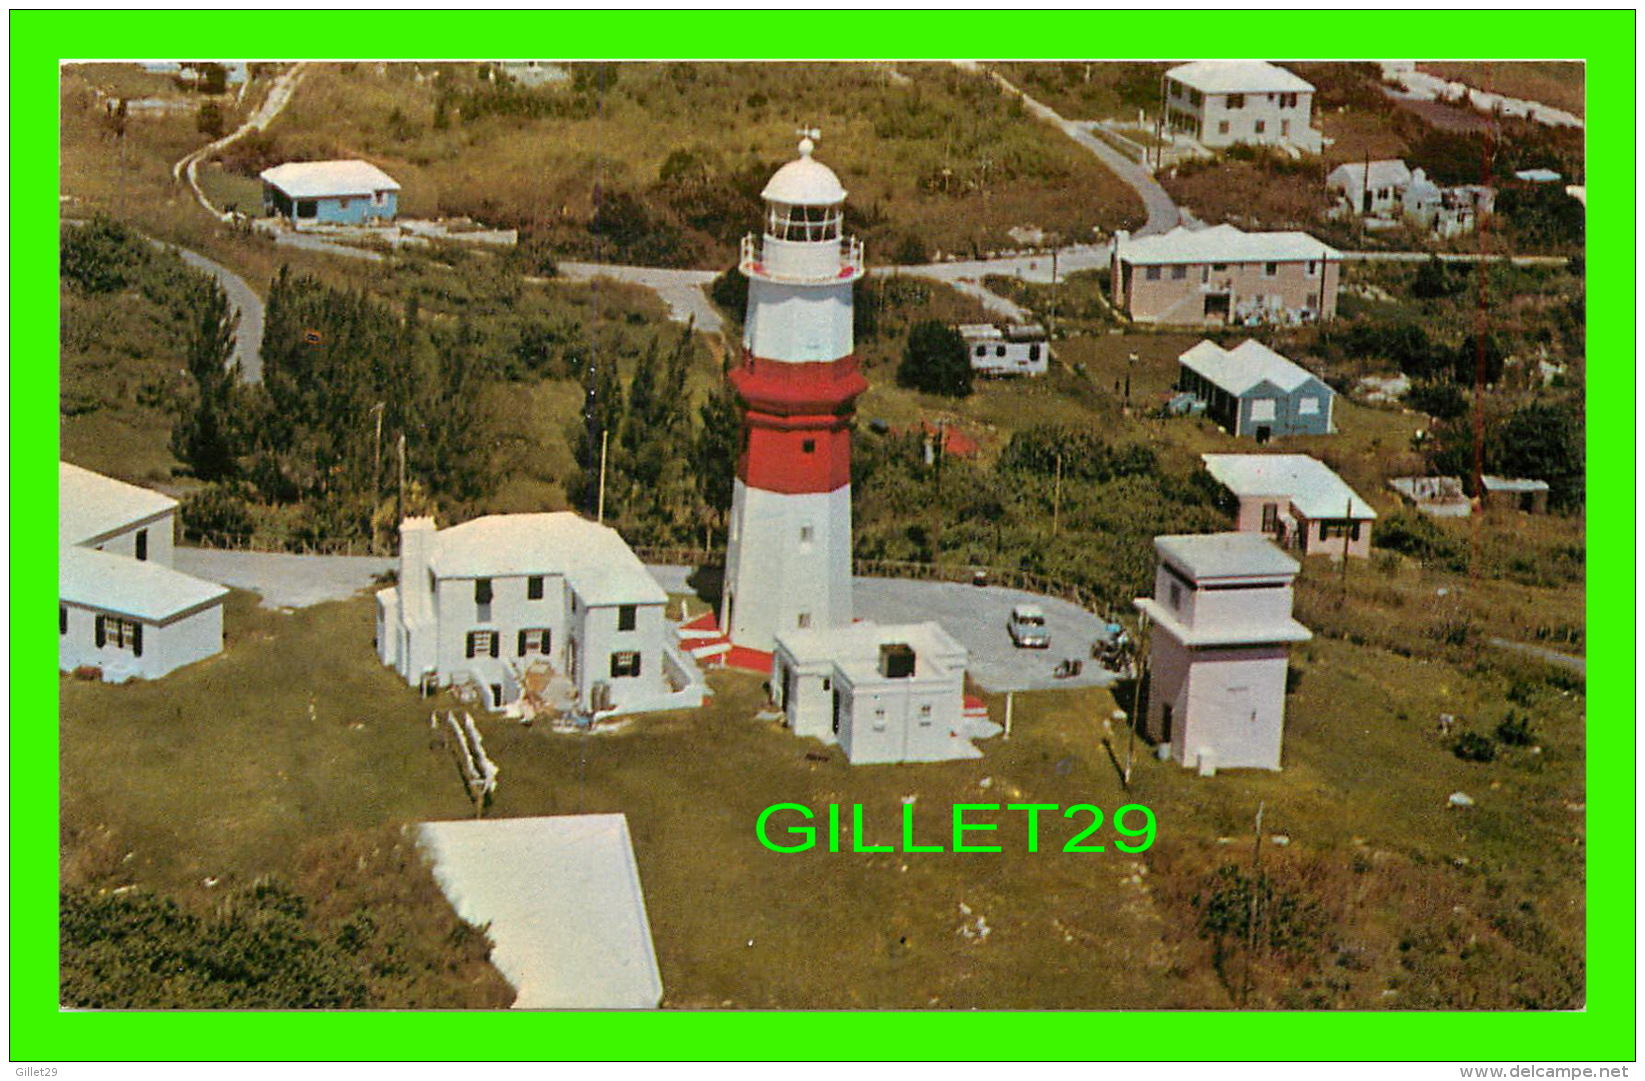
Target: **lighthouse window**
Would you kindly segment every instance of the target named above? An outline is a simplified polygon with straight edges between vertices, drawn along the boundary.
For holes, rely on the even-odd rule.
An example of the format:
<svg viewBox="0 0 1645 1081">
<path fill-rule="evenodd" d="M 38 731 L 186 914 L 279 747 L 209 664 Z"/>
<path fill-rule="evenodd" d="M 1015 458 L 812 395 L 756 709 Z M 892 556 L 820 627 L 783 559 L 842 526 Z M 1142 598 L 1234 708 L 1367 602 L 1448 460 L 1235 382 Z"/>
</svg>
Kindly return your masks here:
<svg viewBox="0 0 1645 1081">
<path fill-rule="evenodd" d="M 811 625 L 811 614 L 808 612 L 800 612 L 797 617 L 797 629 L 808 629 Z"/>
<path fill-rule="evenodd" d="M 779 239 L 794 241 L 816 241 L 836 239 L 840 235 L 841 209 L 840 205 L 820 206 L 787 206 L 780 204 L 772 204 L 768 218 L 768 229 L 771 235 Z"/>
<path fill-rule="evenodd" d="M 808 525 L 800 527 L 800 543 L 807 544 L 812 542 L 814 538 L 814 527 Z"/>
<path fill-rule="evenodd" d="M 816 443 L 814 439 L 806 439 L 802 441 L 802 452 L 808 454 L 814 453 L 816 448 Z"/>
</svg>

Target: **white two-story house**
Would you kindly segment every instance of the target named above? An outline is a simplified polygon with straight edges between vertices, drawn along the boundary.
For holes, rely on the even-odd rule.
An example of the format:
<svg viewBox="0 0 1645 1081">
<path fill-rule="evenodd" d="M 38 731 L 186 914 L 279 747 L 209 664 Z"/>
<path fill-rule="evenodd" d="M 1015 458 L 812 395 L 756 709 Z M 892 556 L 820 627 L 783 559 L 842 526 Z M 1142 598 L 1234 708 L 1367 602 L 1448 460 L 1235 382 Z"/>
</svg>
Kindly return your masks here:
<svg viewBox="0 0 1645 1081">
<path fill-rule="evenodd" d="M 663 614 L 667 595 L 615 531 L 567 512 L 486 516 L 440 531 L 430 518 L 409 518 L 402 523 L 399 584 L 377 593 L 377 648 L 380 659 L 413 685 L 431 687 L 465 683 L 477 687 L 493 709 L 519 699 L 527 671 L 534 668 L 569 682 L 578 712 L 597 714 L 700 706 L 702 682 L 673 645 Z"/>
<path fill-rule="evenodd" d="M 1319 153 L 1323 145 L 1323 134 L 1310 125 L 1314 86 L 1285 69 L 1260 61 L 1200 61 L 1172 67 L 1164 76 L 1164 109 L 1169 130 L 1187 135 L 1205 147 L 1215 149 L 1240 144 L 1288 146 L 1310 153 Z"/>
</svg>

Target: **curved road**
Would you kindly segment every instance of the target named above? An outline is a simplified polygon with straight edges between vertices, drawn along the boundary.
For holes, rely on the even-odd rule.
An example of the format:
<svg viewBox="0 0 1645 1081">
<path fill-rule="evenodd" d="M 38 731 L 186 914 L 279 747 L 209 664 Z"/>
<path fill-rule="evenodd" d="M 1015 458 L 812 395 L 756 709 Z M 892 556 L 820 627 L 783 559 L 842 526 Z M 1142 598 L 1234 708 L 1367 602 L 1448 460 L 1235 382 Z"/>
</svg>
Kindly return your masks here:
<svg viewBox="0 0 1645 1081">
<path fill-rule="evenodd" d="M 1135 192 L 1143 202 L 1147 213 L 1147 221 L 1134 234 L 1140 237 L 1163 233 L 1183 223 L 1183 215 L 1164 188 L 1156 181 L 1151 173 L 1094 136 L 1077 122 L 1066 120 L 1054 110 L 1026 94 L 998 73 L 971 62 L 956 62 L 962 69 L 986 74 L 1007 93 L 1018 97 L 1030 112 L 1060 128 L 1069 138 L 1093 154 Z"/>
<path fill-rule="evenodd" d="M 260 350 L 264 334 L 264 302 L 245 280 L 226 267 L 194 251 L 155 241 L 157 245 L 175 251 L 186 264 L 212 275 L 223 289 L 231 306 L 239 315 L 234 358 L 239 367 L 241 382 L 258 383 L 263 378 Z"/>
</svg>

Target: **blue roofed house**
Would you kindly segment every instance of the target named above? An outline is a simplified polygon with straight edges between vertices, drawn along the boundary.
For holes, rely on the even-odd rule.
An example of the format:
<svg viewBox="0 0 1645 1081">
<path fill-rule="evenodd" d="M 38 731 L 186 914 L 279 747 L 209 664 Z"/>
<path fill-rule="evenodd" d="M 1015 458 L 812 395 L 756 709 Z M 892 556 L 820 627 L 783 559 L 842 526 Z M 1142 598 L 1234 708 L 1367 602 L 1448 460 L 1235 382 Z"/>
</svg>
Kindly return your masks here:
<svg viewBox="0 0 1645 1081">
<path fill-rule="evenodd" d="M 1179 389 L 1205 402 L 1207 415 L 1234 436 L 1250 436 L 1262 442 L 1277 436 L 1330 434 L 1334 431 L 1332 423 L 1334 393 L 1328 385 L 1300 366 L 1252 339 L 1228 351 L 1205 339 L 1180 356 Z"/>
<path fill-rule="evenodd" d="M 288 218 L 296 226 L 307 224 L 362 225 L 392 221 L 397 213 L 398 182 L 373 164 L 357 160 L 290 162 L 263 171 L 260 175 L 264 183 L 264 213 Z"/>
</svg>

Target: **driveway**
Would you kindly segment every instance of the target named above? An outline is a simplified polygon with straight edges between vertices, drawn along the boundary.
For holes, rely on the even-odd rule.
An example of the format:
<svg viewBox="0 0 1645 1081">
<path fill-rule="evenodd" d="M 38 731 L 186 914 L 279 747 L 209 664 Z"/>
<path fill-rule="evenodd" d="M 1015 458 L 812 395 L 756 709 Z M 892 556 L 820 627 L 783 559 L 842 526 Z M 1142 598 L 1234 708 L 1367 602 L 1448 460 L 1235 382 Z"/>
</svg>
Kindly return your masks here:
<svg viewBox="0 0 1645 1081">
<path fill-rule="evenodd" d="M 212 275 L 223 289 L 232 308 L 238 312 L 240 318 L 236 336 L 234 359 L 239 366 L 241 382 L 258 383 L 262 378 L 262 364 L 260 350 L 264 334 L 264 303 L 246 281 L 224 266 L 196 252 L 155 241 L 158 246 L 171 248 L 190 266 Z"/>
<path fill-rule="evenodd" d="M 855 616 L 883 624 L 936 621 L 970 652 L 968 674 L 983 688 L 992 693 L 1112 685 L 1116 679 L 1089 658 L 1089 648 L 1103 625 L 1099 618 L 1069 602 L 1011 589 L 926 581 L 856 577 L 853 590 Z M 1023 603 L 1037 604 L 1045 611 L 1052 646 L 1045 650 L 1019 649 L 1012 645 L 1005 626 L 1012 606 Z M 665 590 L 671 593 L 694 593 L 686 581 L 693 569 L 680 566 L 648 566 L 649 570 Z M 1084 671 L 1077 677 L 1058 679 L 1051 672 L 1066 656 L 1084 660 Z"/>
<path fill-rule="evenodd" d="M 311 555 L 234 551 L 178 547 L 174 551 L 174 569 L 203 579 L 262 594 L 262 607 L 277 609 L 300 608 L 347 598 L 374 585 L 374 576 L 398 566 L 395 558 Z"/>
<path fill-rule="evenodd" d="M 603 277 L 651 288 L 668 305 L 672 321 L 682 324 L 694 321 L 695 329 L 707 333 L 719 333 L 723 328 L 723 319 L 708 297 L 705 289 L 718 276 L 712 271 L 674 269 L 572 262 L 557 263 L 559 275 L 566 280 L 584 282 Z"/>
</svg>

